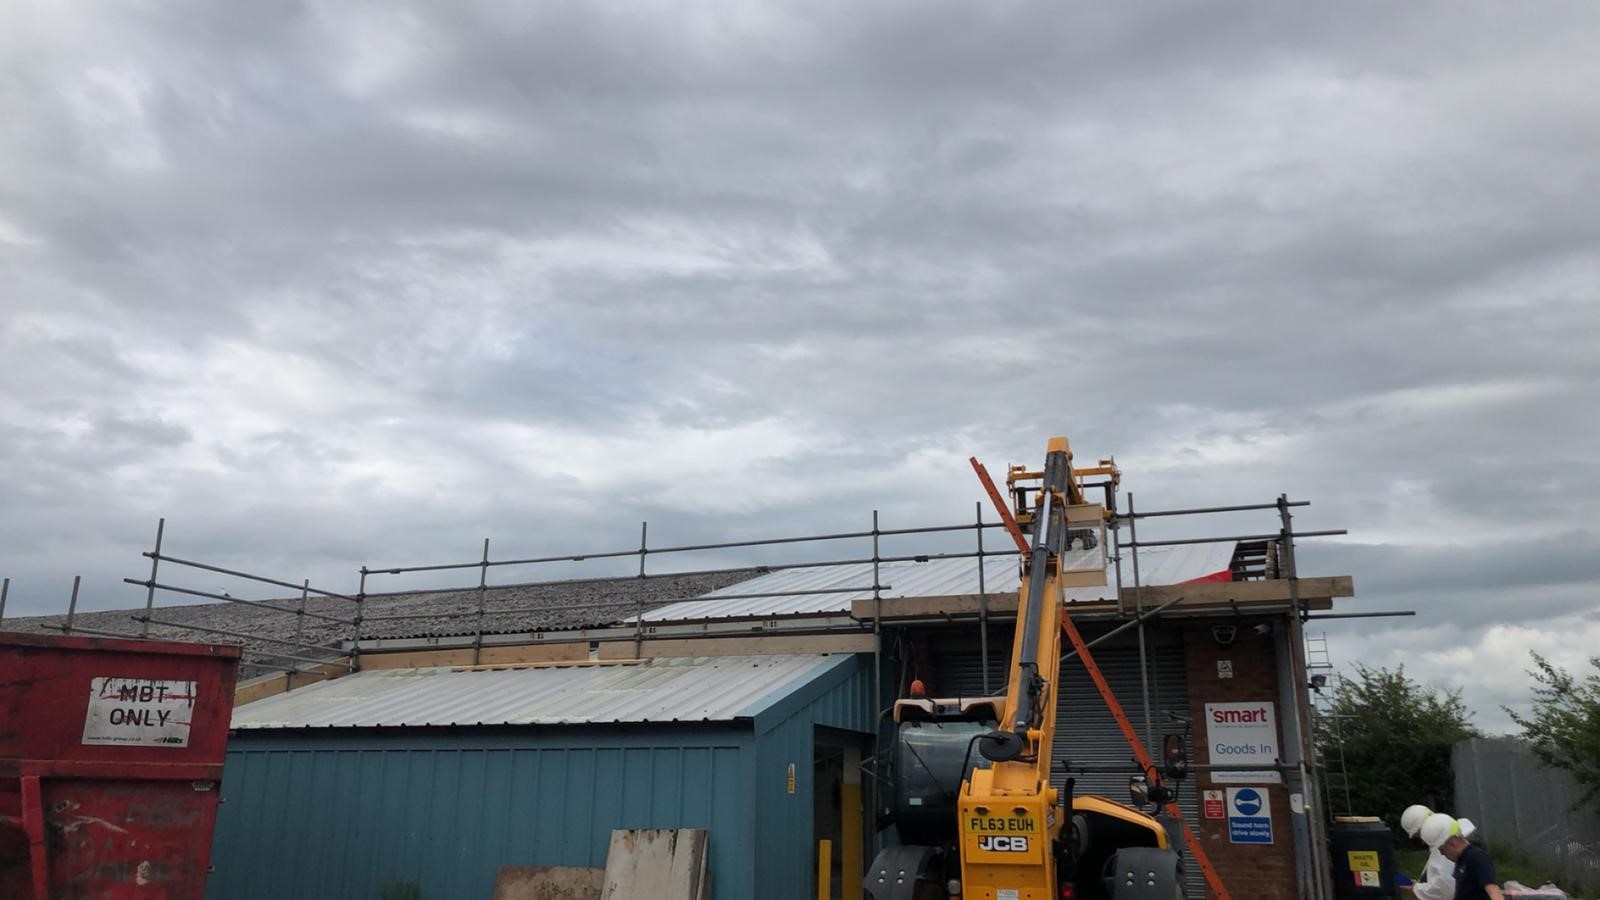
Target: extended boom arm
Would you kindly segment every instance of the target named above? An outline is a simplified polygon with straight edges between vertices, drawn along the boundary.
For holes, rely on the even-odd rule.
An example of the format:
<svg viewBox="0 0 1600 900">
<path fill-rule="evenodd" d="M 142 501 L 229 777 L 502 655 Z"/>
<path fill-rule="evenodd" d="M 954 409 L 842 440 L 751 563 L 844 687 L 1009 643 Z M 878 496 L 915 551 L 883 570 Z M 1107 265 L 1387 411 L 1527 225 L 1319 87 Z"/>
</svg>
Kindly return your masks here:
<svg viewBox="0 0 1600 900">
<path fill-rule="evenodd" d="M 993 765 L 973 770 L 962 786 L 960 808 L 962 879 L 973 896 L 982 897 L 996 885 L 1025 892 L 1017 897 L 1048 897 L 1057 883 L 1054 845 L 1066 818 L 1058 792 L 1049 783 L 1060 668 L 1061 607 L 1065 585 L 1105 585 L 1103 542 L 1104 506 L 1086 503 L 1071 466 L 1072 455 L 1065 437 L 1050 439 L 1042 472 L 1013 468 L 1007 481 L 1019 502 L 1016 523 L 1031 534 L 1024 560 L 1024 582 L 1019 593 L 1018 624 L 1000 728 L 978 738 L 978 751 Z M 1030 510 L 1025 498 L 1036 480 L 1037 502 Z M 1074 542 L 1082 544 L 1082 554 L 1065 563 Z"/>
</svg>

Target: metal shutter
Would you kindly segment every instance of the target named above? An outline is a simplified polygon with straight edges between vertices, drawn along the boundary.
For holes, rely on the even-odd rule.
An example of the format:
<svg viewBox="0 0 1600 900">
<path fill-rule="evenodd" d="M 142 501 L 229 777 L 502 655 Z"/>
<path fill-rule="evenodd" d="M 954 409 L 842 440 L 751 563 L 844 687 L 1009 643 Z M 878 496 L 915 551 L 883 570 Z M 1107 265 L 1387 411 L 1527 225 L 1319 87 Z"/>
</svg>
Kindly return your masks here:
<svg viewBox="0 0 1600 900">
<path fill-rule="evenodd" d="M 1058 698 L 1056 739 L 1053 748 L 1054 760 L 1096 766 L 1127 764 L 1128 774 L 1075 774 L 1077 793 L 1101 795 L 1118 802 L 1128 802 L 1127 779 L 1137 769 L 1126 740 L 1081 662 L 1075 658 L 1062 667 L 1064 691 Z M 1151 669 L 1150 687 L 1157 743 L 1147 749 L 1159 760 L 1161 734 L 1182 731 L 1182 725 L 1166 720 L 1163 711 L 1190 716 L 1182 645 L 1168 640 L 1157 646 L 1150 634 L 1146 653 Z M 1137 645 L 1109 644 L 1093 649 L 1097 664 L 1140 736 L 1146 731 Z M 941 641 L 934 644 L 934 690 L 941 696 L 982 697 L 981 654 L 975 646 L 950 645 Z M 991 694 L 1004 692 L 1012 635 L 997 628 L 991 636 L 989 665 Z M 1198 827 L 1200 809 L 1195 778 L 1178 783 L 1178 803 L 1187 821 Z M 1186 886 L 1189 897 L 1205 897 L 1205 882 L 1193 860 L 1186 862 Z M 1065 785 L 1066 774 L 1054 773 L 1052 783 L 1059 788 Z M 1181 842 L 1181 833 L 1173 836 Z"/>
</svg>

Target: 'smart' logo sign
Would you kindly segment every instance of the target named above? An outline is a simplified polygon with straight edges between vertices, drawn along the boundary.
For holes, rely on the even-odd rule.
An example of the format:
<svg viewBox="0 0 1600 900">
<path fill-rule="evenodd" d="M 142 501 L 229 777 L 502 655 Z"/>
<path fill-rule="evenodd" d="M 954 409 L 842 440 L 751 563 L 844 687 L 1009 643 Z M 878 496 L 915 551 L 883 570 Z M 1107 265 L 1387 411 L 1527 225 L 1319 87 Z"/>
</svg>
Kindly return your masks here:
<svg viewBox="0 0 1600 900">
<path fill-rule="evenodd" d="M 1257 767 L 1272 767 L 1278 760 L 1280 748 L 1274 703 L 1269 702 L 1209 703 L 1204 706 L 1210 762 L 1214 766 L 1237 766 L 1242 769 Z"/>
</svg>

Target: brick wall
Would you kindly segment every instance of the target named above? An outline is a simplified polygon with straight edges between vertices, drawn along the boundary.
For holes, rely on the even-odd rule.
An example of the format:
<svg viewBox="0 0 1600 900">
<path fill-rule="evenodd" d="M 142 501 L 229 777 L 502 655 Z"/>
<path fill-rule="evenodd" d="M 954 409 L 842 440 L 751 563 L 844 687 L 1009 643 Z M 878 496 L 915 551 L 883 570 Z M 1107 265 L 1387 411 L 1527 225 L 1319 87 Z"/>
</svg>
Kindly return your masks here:
<svg viewBox="0 0 1600 900">
<path fill-rule="evenodd" d="M 1192 759 L 1198 766 L 1210 763 L 1204 708 L 1206 703 L 1264 701 L 1275 703 L 1281 744 L 1285 711 L 1281 709 L 1273 637 L 1250 634 L 1243 627 L 1230 647 L 1222 648 L 1214 642 L 1209 626 L 1195 626 L 1184 630 L 1185 657 L 1190 706 L 1195 716 L 1192 738 Z M 1231 844 L 1226 819 L 1200 819 L 1199 828 L 1201 843 L 1234 900 L 1292 900 L 1298 896 L 1288 793 L 1283 785 L 1250 785 L 1267 796 L 1271 814 L 1273 844 Z M 1227 785 L 1213 784 L 1208 773 L 1196 773 L 1196 790 L 1226 790 Z M 1233 678 L 1218 678 L 1218 660 L 1232 661 Z"/>
</svg>

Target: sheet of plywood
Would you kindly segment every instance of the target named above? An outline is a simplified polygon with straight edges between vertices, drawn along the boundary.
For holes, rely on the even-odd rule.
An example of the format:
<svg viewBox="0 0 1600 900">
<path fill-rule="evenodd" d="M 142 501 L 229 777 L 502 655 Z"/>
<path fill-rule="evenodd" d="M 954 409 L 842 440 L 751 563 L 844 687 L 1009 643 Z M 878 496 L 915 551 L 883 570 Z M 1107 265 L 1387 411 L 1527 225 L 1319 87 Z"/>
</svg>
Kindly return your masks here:
<svg viewBox="0 0 1600 900">
<path fill-rule="evenodd" d="M 588 658 L 588 641 L 490 646 L 482 648 L 475 664 L 473 651 L 470 647 L 462 648 L 403 651 L 371 651 L 362 653 L 362 666 L 366 669 L 383 669 L 425 667 L 452 667 L 479 664 L 517 664 L 550 661 L 581 660 Z"/>
<path fill-rule="evenodd" d="M 869 634 L 806 635 L 772 635 L 729 637 L 710 637 L 645 640 L 642 645 L 644 654 L 649 657 L 675 656 L 734 656 L 780 654 L 845 653 L 870 653 L 874 649 L 873 636 Z M 602 659 L 621 659 L 634 657 L 635 645 L 632 640 L 601 642 L 598 653 Z"/>
<path fill-rule="evenodd" d="M 236 707 L 314 683 L 347 674 L 348 656 L 333 661 L 340 665 L 319 665 L 303 671 L 285 675 L 270 675 L 239 684 L 236 689 L 234 703 Z"/>
<path fill-rule="evenodd" d="M 709 895 L 707 872 L 708 832 L 703 829 L 652 829 L 624 830 L 613 831 L 607 857 L 601 900 L 705 900 Z"/>
<path fill-rule="evenodd" d="M 1144 587 L 1137 592 L 1125 586 L 1122 593 L 1125 608 L 1131 608 L 1139 602 L 1147 609 L 1181 597 L 1174 615 L 1187 611 L 1224 610 L 1232 612 L 1238 607 L 1282 604 L 1290 599 L 1291 589 L 1288 580 L 1274 579 L 1261 581 L 1215 582 Z M 882 598 L 880 607 L 871 599 L 852 601 L 852 617 L 869 622 L 877 612 L 884 618 L 921 618 L 944 615 L 977 615 L 980 605 L 977 594 L 934 597 Z M 1353 580 L 1349 575 L 1300 579 L 1296 589 L 1308 608 L 1325 609 L 1331 606 L 1331 598 L 1354 596 Z M 1116 602 L 1076 602 L 1067 607 L 1076 618 L 1117 612 Z M 1018 599 L 1015 593 L 987 595 L 987 610 L 990 615 L 1015 614 Z"/>
<path fill-rule="evenodd" d="M 492 900 L 596 900 L 600 898 L 604 880 L 605 869 L 581 867 L 522 866 L 501 866 L 498 871 Z"/>
</svg>

